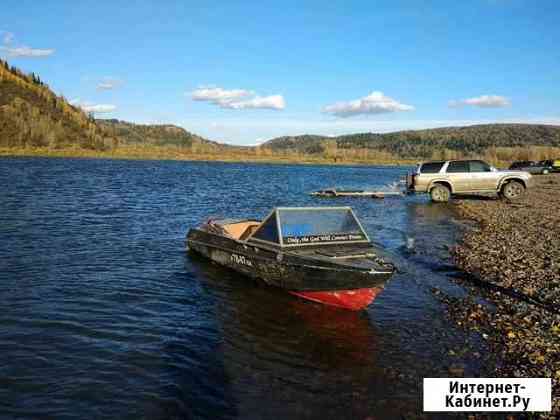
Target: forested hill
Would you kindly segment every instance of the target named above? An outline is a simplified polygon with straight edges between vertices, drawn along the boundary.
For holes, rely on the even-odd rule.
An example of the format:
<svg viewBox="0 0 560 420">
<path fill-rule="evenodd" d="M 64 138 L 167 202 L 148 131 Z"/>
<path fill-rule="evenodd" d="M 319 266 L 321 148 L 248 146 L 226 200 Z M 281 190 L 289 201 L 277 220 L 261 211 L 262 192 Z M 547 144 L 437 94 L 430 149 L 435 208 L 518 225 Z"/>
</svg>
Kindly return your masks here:
<svg viewBox="0 0 560 420">
<path fill-rule="evenodd" d="M 227 146 L 206 139 L 177 126 L 168 124 L 162 125 L 152 125 L 136 124 L 115 119 L 96 119 L 97 124 L 112 136 L 116 137 L 119 141 L 119 144 L 138 145 L 169 146 L 186 147 L 193 149 L 200 148 L 205 146 L 216 147 L 227 147 Z"/>
<path fill-rule="evenodd" d="M 326 153 L 333 150 L 341 151 L 362 150 L 381 151 L 400 158 L 419 157 L 431 157 L 438 154 L 453 153 L 463 155 L 481 155 L 493 148 L 526 148 L 527 146 L 560 147 L 560 126 L 523 124 L 489 124 L 461 127 L 454 127 L 394 132 L 385 134 L 367 133 L 328 137 L 309 135 L 305 135 L 290 137 L 281 137 L 270 140 L 261 146 L 275 152 L 295 152 L 303 154 L 315 154 Z"/>
<path fill-rule="evenodd" d="M 212 151 L 227 147 L 205 139 L 174 125 L 139 125 L 116 120 L 96 120 L 78 107 L 70 104 L 64 97 L 56 95 L 36 74 L 26 74 L 0 59 L 0 147 L 13 148 L 38 147 L 47 147 L 51 149 L 64 149 L 70 147 L 77 147 L 85 149 L 98 150 L 117 149 L 120 145 L 147 146 L 172 146 L 176 149 L 184 149 L 190 151 Z"/>
<path fill-rule="evenodd" d="M 97 126 L 94 120 L 80 109 L 71 105 L 64 97 L 55 95 L 35 74 L 25 74 L 15 67 L 10 67 L 6 61 L 0 60 L 0 147 L 37 147 L 46 146 L 57 148 L 73 145 L 91 149 L 101 149 L 110 145 L 114 141 L 101 128 Z"/>
<path fill-rule="evenodd" d="M 0 149 L 18 150 L 31 148 L 41 150 L 89 149 L 93 155 L 103 151 L 124 155 L 150 157 L 186 157 L 196 154 L 210 159 L 214 158 L 233 157 L 237 159 L 290 159 L 296 161 L 325 159 L 333 161 L 395 162 L 428 158 L 449 159 L 477 156 L 487 158 L 493 162 L 531 159 L 560 158 L 560 126 L 520 124 L 493 124 L 408 131 L 381 134 L 371 133 L 356 134 L 333 137 L 306 135 L 273 139 L 258 147 L 231 146 L 210 141 L 179 127 L 171 125 L 142 125 L 111 119 L 95 119 L 80 108 L 72 105 L 64 97 L 56 95 L 36 74 L 26 74 L 0 59 Z"/>
</svg>

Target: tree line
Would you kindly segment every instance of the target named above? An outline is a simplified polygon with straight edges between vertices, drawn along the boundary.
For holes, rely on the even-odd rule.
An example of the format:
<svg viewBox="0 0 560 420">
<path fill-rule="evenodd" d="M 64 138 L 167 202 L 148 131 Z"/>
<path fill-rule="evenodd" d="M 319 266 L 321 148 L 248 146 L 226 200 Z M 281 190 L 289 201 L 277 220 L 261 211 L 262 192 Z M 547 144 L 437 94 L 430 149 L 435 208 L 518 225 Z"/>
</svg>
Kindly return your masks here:
<svg viewBox="0 0 560 420">
<path fill-rule="evenodd" d="M 334 159 L 347 156 L 366 155 L 372 157 L 378 154 L 399 159 L 456 159 L 474 157 L 483 157 L 496 161 L 524 159 L 554 158 L 560 155 L 560 126 L 532 124 L 487 124 L 462 127 L 453 127 L 403 131 L 391 133 L 363 133 L 331 137 L 309 135 L 282 137 L 267 141 L 262 147 L 268 149 L 272 152 L 291 153 L 306 155 L 321 155 Z"/>
<path fill-rule="evenodd" d="M 34 73 L 26 74 L 0 59 L 0 147 L 45 147 L 60 148 L 74 146 L 88 149 L 101 150 L 114 146 L 116 140 L 95 123 L 94 119 L 79 108 L 72 105 L 62 96 L 57 95 Z"/>
<path fill-rule="evenodd" d="M 331 137 L 312 135 L 289 136 L 273 139 L 257 147 L 232 146 L 211 141 L 173 125 L 140 125 L 114 119 L 95 119 L 80 108 L 71 104 L 62 95 L 57 95 L 34 73 L 27 74 L 0 59 L 0 148 L 19 148 L 34 147 L 54 149 L 77 148 L 99 151 L 115 150 L 119 148 L 140 148 L 148 155 L 150 150 L 168 149 L 179 154 L 188 154 L 266 158 L 287 158 L 295 160 L 324 159 L 331 161 L 380 161 L 389 162 L 403 160 L 434 159 L 453 159 L 481 157 L 494 162 L 505 162 L 513 160 L 535 160 L 549 158 L 560 158 L 560 126 L 532 124 L 495 124 L 403 131 L 391 133 L 363 133 Z"/>
</svg>

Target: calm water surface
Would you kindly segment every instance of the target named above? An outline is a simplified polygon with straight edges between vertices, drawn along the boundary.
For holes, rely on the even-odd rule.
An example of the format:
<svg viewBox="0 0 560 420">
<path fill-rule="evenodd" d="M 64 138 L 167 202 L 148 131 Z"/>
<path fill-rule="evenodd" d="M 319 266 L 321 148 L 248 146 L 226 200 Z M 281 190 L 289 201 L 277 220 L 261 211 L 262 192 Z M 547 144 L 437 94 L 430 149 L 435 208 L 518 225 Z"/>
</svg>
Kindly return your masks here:
<svg viewBox="0 0 560 420">
<path fill-rule="evenodd" d="M 440 304 L 430 290 L 435 286 L 455 295 L 463 292 L 449 280 L 454 273 L 446 249 L 459 237 L 461 228 L 448 206 L 434 205 L 422 197 L 387 199 L 321 199 L 308 196 L 309 191 L 336 185 L 352 188 L 388 188 L 406 172 L 401 168 L 306 166 L 149 161 L 20 158 L 0 159 L 0 305 L 0 418 L 177 418 L 398 418 L 402 414 L 421 410 L 422 376 L 448 376 L 449 365 L 460 363 L 470 375 L 480 374 L 485 366 L 470 354 L 450 356 L 450 351 L 467 345 L 483 350 L 476 337 L 467 336 L 447 321 Z M 346 312 L 303 301 L 275 289 L 260 286 L 228 270 L 186 253 L 184 240 L 187 230 L 210 216 L 263 217 L 274 206 L 332 205 L 352 205 L 372 239 L 385 247 L 404 273 L 396 275 L 372 306 L 360 313 Z"/>
</svg>

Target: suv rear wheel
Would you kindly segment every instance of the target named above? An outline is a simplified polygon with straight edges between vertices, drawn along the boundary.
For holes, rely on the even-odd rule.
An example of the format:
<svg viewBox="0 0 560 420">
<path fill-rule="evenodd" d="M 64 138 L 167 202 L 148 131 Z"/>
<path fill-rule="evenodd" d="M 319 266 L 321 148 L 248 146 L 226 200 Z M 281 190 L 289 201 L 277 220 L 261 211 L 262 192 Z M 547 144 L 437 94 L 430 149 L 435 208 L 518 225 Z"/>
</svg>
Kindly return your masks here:
<svg viewBox="0 0 560 420">
<path fill-rule="evenodd" d="M 430 191 L 430 194 L 432 201 L 437 202 L 448 202 L 450 198 L 451 194 L 451 192 L 449 188 L 444 185 L 440 184 L 436 184 Z"/>
<path fill-rule="evenodd" d="M 501 191 L 501 195 L 505 198 L 509 200 L 513 200 L 517 199 L 521 197 L 525 191 L 524 185 L 517 181 L 510 181 L 502 187 Z"/>
</svg>

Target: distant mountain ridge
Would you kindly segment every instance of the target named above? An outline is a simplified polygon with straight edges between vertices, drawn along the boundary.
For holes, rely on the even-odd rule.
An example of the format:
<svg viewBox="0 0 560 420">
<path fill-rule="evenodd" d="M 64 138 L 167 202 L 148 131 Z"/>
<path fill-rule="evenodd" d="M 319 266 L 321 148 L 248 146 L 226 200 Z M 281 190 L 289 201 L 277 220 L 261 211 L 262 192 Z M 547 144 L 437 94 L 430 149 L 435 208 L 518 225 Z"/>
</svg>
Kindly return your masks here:
<svg viewBox="0 0 560 420">
<path fill-rule="evenodd" d="M 318 135 L 285 136 L 272 139 L 256 147 L 227 145 L 211 141 L 177 126 L 168 124 L 158 125 L 137 124 L 113 119 L 95 119 L 80 108 L 71 104 L 62 96 L 56 95 L 36 74 L 26 74 L 0 59 L 0 148 L 12 149 L 35 148 L 52 150 L 87 149 L 94 152 L 118 151 L 122 154 L 149 156 L 179 156 L 185 158 L 193 155 L 204 156 L 210 159 L 236 156 L 238 160 L 265 159 L 290 159 L 294 161 L 315 161 L 323 159 L 330 161 L 394 162 L 421 159 L 450 159 L 481 156 L 493 161 L 507 162 L 516 159 L 560 158 L 560 126 L 537 124 L 494 124 L 401 131 L 390 133 L 362 133 L 330 137 Z"/>
<path fill-rule="evenodd" d="M 287 136 L 275 138 L 263 143 L 261 147 L 269 149 L 273 152 L 284 152 L 291 151 L 303 154 L 319 154 L 334 150 L 338 151 L 364 149 L 375 150 L 403 158 L 418 157 L 432 157 L 434 153 L 447 151 L 466 154 L 481 154 L 492 148 L 524 148 L 528 146 L 551 147 L 560 147 L 560 126 L 537 124 L 485 124 L 461 127 L 451 127 L 417 130 L 411 130 L 380 134 L 376 133 L 362 133 L 330 137 L 313 135 Z"/>
<path fill-rule="evenodd" d="M 181 127 L 170 124 L 163 124 L 159 125 L 153 124 L 137 124 L 115 119 L 97 119 L 96 121 L 99 126 L 119 140 L 119 144 L 140 145 L 169 146 L 192 148 L 203 146 L 224 147 L 226 146 L 199 136 L 188 131 Z"/>
</svg>

